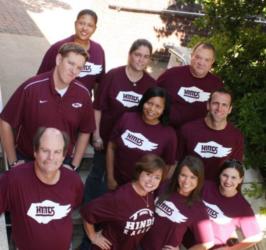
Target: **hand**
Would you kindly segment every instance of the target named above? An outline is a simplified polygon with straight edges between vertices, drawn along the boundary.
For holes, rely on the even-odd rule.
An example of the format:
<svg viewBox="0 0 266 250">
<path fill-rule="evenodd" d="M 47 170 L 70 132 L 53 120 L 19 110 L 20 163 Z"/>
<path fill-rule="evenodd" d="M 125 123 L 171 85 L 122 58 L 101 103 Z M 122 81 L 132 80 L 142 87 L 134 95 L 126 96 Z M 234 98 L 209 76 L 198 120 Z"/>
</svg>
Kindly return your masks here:
<svg viewBox="0 0 266 250">
<path fill-rule="evenodd" d="M 118 185 L 115 179 L 113 178 L 108 178 L 107 181 L 107 186 L 108 190 L 115 190 L 118 186 Z"/>
<path fill-rule="evenodd" d="M 71 168 L 73 167 L 67 164 L 63 164 L 63 168 L 64 167 L 70 170 L 74 171 L 76 169 Z"/>
<path fill-rule="evenodd" d="M 90 237 L 90 239 L 92 243 L 92 244 L 96 245 L 100 248 L 104 250 L 107 250 L 111 248 L 112 243 L 106 238 L 102 235 L 102 231 L 100 231 L 96 233 L 92 236 L 94 237 Z"/>
<path fill-rule="evenodd" d="M 103 150 L 104 146 L 103 148 L 103 141 L 101 137 L 96 137 L 98 138 L 94 137 L 93 138 L 92 142 L 94 149 L 100 151 L 98 150 Z"/>
<path fill-rule="evenodd" d="M 179 250 L 179 246 L 175 247 L 174 247 L 170 245 L 166 245 L 161 249 L 164 250 Z"/>
<path fill-rule="evenodd" d="M 10 163 L 10 168 L 16 167 L 26 162 L 24 161 L 26 160 L 18 160 L 16 161 L 11 164 Z"/>
</svg>

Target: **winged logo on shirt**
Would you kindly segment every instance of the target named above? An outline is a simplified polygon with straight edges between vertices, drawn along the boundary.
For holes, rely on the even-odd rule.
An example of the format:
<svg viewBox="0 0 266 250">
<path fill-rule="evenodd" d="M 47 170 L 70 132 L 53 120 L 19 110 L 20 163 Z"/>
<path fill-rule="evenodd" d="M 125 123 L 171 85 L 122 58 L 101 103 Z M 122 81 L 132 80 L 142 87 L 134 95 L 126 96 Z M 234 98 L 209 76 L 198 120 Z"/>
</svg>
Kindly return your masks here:
<svg viewBox="0 0 266 250">
<path fill-rule="evenodd" d="M 67 215 L 71 210 L 71 206 L 69 205 L 61 205 L 52 201 L 48 200 L 38 203 L 32 203 L 30 207 L 27 212 L 27 215 L 32 218 L 36 221 L 41 224 L 46 224 L 53 220 L 57 220 L 66 217 Z"/>
<path fill-rule="evenodd" d="M 211 204 L 203 200 L 204 203 L 207 208 L 207 213 L 208 211 L 209 218 L 218 224 L 225 224 L 229 223 L 232 219 L 224 214 L 222 210 L 216 205 L 215 204 Z"/>
<path fill-rule="evenodd" d="M 158 148 L 158 144 L 150 141 L 144 136 L 140 133 L 136 133 L 129 130 L 126 130 L 121 136 L 123 143 L 129 148 L 137 148 L 143 151 L 150 151 L 154 150 Z"/>
<path fill-rule="evenodd" d="M 84 66 L 79 75 L 79 77 L 84 77 L 88 75 L 95 75 L 100 74 L 103 68 L 103 66 L 102 65 L 98 65 L 90 62 L 86 62 Z"/>
<path fill-rule="evenodd" d="M 215 157 L 220 158 L 225 157 L 231 153 L 232 152 L 232 148 L 230 148 L 224 147 L 224 146 L 213 141 L 202 143 L 204 142 L 198 142 L 194 149 L 194 151 L 198 154 L 203 158 L 210 158 Z"/>
</svg>

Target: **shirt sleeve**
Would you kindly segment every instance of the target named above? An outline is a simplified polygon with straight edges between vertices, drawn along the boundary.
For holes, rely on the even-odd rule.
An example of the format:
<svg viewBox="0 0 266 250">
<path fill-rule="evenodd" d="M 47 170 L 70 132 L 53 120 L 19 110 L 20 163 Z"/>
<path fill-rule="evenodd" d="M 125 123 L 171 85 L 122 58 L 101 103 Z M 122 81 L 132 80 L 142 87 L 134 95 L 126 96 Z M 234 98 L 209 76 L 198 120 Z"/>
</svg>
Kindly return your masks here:
<svg viewBox="0 0 266 250">
<path fill-rule="evenodd" d="M 86 102 L 85 103 L 81 116 L 80 128 L 79 131 L 83 133 L 90 133 L 94 131 L 96 129 L 95 120 L 94 112 L 90 98 L 88 97 Z"/>
<path fill-rule="evenodd" d="M 168 70 L 165 71 L 165 72 L 161 74 L 157 80 L 157 85 L 160 87 L 165 88 L 166 79 L 167 79 Z"/>
<path fill-rule="evenodd" d="M 244 205 L 240 207 L 242 207 L 242 209 L 245 209 L 245 212 L 243 216 L 239 218 L 239 225 L 244 236 L 246 238 L 253 236 L 262 232 L 259 226 L 253 211 L 249 204 L 247 202 L 246 209 Z"/>
<path fill-rule="evenodd" d="M 166 143 L 166 147 L 163 153 L 163 159 L 165 160 L 166 164 L 171 165 L 175 164 L 176 158 L 177 140 L 175 131 L 171 128 L 169 126 L 169 132 L 168 141 Z"/>
<path fill-rule="evenodd" d="M 240 133 L 238 138 L 237 143 L 234 150 L 232 154 L 232 158 L 237 159 L 235 160 L 243 161 L 244 151 L 244 138 L 242 134 Z"/>
<path fill-rule="evenodd" d="M 203 204 L 202 204 L 197 208 L 197 212 L 195 214 L 195 218 L 190 228 L 192 231 L 195 238 L 197 244 L 204 243 L 213 242 L 214 240 L 214 236 L 211 223 L 208 216 L 207 212 Z"/>
<path fill-rule="evenodd" d="M 110 141 L 114 141 L 119 137 L 120 137 L 121 134 L 123 130 L 125 124 L 126 118 L 125 118 L 127 114 L 128 113 L 124 113 L 121 118 L 117 121 L 111 133 L 109 141 L 110 139 Z"/>
<path fill-rule="evenodd" d="M 108 72 L 102 79 L 98 87 L 99 88 L 97 92 L 97 94 L 95 100 L 93 104 L 94 109 L 101 110 L 106 110 L 104 109 L 108 108 L 108 97 L 109 89 L 111 85 L 112 81 L 112 73 L 110 72 Z"/>
<path fill-rule="evenodd" d="M 183 159 L 185 155 L 186 141 L 184 134 L 185 132 L 182 126 L 177 132 L 177 139 L 176 160 L 179 162 L 183 160 L 181 159 Z"/>
<path fill-rule="evenodd" d="M 23 83 L 14 93 L 10 98 L 3 110 L 1 114 L 1 119 L 9 123 L 11 127 L 15 129 L 19 127 L 22 122 L 24 114 L 24 109 L 25 103 L 27 99 L 26 92 L 25 88 L 24 90 L 25 83 Z"/>
<path fill-rule="evenodd" d="M 9 210 L 8 206 L 9 200 L 8 194 L 8 190 L 9 180 L 8 182 L 9 176 L 7 172 L 0 176 L 0 214 L 2 214 L 4 212 Z"/>
<path fill-rule="evenodd" d="M 114 192 L 109 192 L 100 197 L 93 200 L 86 204 L 80 211 L 82 216 L 87 222 L 92 224 L 110 221 L 114 218 L 116 218 L 116 208 L 117 208 L 115 199 L 114 194 Z"/>
<path fill-rule="evenodd" d="M 75 193 L 77 194 L 76 197 L 74 208 L 74 209 L 79 207 L 82 204 L 84 191 L 84 185 L 79 176 L 76 177 L 78 177 L 77 180 L 76 189 Z"/>
<path fill-rule="evenodd" d="M 55 43 L 54 45 L 49 48 L 45 54 L 43 58 L 40 66 L 37 72 L 37 75 L 45 72 L 50 71 L 55 67 L 56 61 L 56 56 L 58 52 L 58 45 L 57 47 Z"/>
<path fill-rule="evenodd" d="M 102 55 L 102 63 L 103 61 L 102 66 L 102 70 L 100 74 L 98 74 L 96 80 L 99 84 L 100 85 L 103 80 L 103 79 L 105 75 L 105 71 L 106 67 L 105 63 L 106 65 L 105 60 L 105 53 L 102 47 L 100 47 L 100 48 Z"/>
</svg>

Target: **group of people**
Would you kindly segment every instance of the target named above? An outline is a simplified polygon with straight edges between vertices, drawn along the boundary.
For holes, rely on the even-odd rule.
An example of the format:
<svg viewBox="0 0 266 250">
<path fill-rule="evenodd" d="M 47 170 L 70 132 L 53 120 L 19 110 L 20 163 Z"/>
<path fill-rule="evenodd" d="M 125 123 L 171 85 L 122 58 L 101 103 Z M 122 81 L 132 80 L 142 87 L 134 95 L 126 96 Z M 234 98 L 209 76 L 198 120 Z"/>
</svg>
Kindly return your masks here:
<svg viewBox="0 0 266 250">
<path fill-rule="evenodd" d="M 215 49 L 211 44 L 202 42 L 193 47 L 190 65 L 174 67 L 165 71 L 156 81 L 146 71 L 152 55 L 152 45 L 147 39 L 136 39 L 129 50 L 127 64 L 105 73 L 105 55 L 101 45 L 90 39 L 97 26 L 97 16 L 94 11 L 86 9 L 80 11 L 75 22 L 75 34 L 51 46 L 46 53 L 37 74 L 19 86 L 6 105 L 0 116 L 0 129 L 1 141 L 11 169 L 0 177 L 0 213 L 9 211 L 12 224 L 12 237 L 18 250 L 68 250 L 71 245 L 72 229 L 71 212 L 81 205 L 80 213 L 84 221 L 85 237 L 79 249 L 105 249 L 180 250 L 182 244 L 189 249 L 245 249 L 259 241 L 262 235 L 251 207 L 240 192 L 244 176 L 243 160 L 244 142 L 242 132 L 227 120 L 232 110 L 232 94 L 225 89 L 221 80 L 210 72 L 215 59 Z M 95 151 L 92 166 L 84 187 L 77 172 L 88 144 L 92 145 Z M 239 240 L 235 230 L 241 229 L 244 240 Z"/>
</svg>

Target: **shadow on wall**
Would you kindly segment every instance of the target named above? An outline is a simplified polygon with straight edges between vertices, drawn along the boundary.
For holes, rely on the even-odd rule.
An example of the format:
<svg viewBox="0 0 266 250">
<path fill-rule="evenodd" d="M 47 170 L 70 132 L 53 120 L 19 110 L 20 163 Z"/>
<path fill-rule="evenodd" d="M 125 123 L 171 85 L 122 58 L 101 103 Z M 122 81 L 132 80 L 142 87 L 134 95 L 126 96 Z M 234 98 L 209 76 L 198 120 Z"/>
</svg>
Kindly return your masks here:
<svg viewBox="0 0 266 250">
<path fill-rule="evenodd" d="M 154 31 L 156 32 L 158 39 L 173 37 L 172 41 L 174 40 L 180 41 L 180 46 L 187 46 L 193 35 L 197 34 L 203 36 L 208 36 L 208 30 L 200 30 L 193 24 L 196 18 L 203 13 L 201 5 L 197 4 L 189 3 L 177 3 L 171 5 L 164 11 L 159 15 L 163 23 L 162 27 L 154 27 Z M 167 47 L 173 47 L 177 45 L 176 43 L 172 45 L 170 41 L 169 44 L 166 44 L 165 48 L 161 48 L 160 50 L 155 51 L 154 56 L 155 58 L 159 58 L 162 61 L 168 61 L 170 55 Z"/>
<path fill-rule="evenodd" d="M 23 4 L 26 9 L 33 12 L 39 13 L 43 11 L 48 9 L 49 10 L 55 8 L 61 8 L 66 10 L 71 9 L 71 6 L 62 1 L 56 0 L 20 0 Z"/>
</svg>

